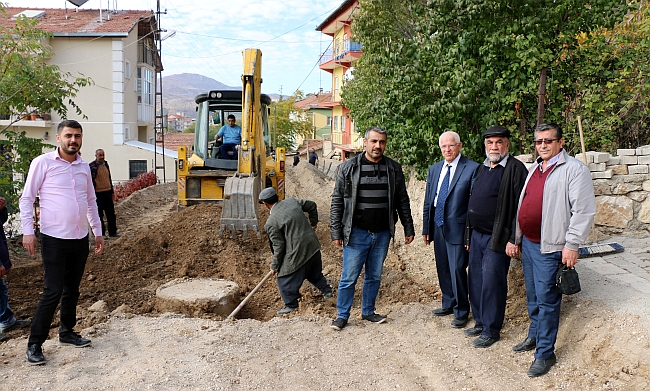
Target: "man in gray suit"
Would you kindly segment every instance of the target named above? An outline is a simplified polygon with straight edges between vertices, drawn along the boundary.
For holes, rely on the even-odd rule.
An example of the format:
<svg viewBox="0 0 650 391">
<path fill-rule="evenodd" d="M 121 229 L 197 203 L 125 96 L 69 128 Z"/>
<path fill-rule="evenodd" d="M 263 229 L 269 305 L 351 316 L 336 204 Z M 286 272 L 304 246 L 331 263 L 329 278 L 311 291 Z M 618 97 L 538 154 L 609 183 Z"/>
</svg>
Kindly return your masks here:
<svg viewBox="0 0 650 391">
<path fill-rule="evenodd" d="M 332 288 L 327 282 L 322 273 L 322 261 L 319 242 L 315 232 L 318 221 L 317 205 L 314 201 L 291 198 L 280 201 L 274 188 L 270 187 L 264 189 L 260 192 L 259 199 L 270 211 L 270 215 L 264 227 L 270 241 L 273 257 L 271 268 L 275 275 L 280 293 L 285 305 L 277 314 L 287 314 L 294 311 L 298 308 L 298 300 L 301 296 L 299 291 L 305 278 L 323 293 L 323 297 L 327 299 L 332 297 Z M 309 214 L 309 219 L 305 216 L 305 212 Z"/>
<path fill-rule="evenodd" d="M 439 136 L 439 143 L 444 159 L 431 166 L 428 173 L 423 212 L 423 236 L 425 244 L 434 243 L 435 258 L 440 288 L 442 292 L 442 307 L 434 310 L 433 315 L 440 316 L 455 314 L 450 326 L 456 328 L 464 328 L 468 321 L 470 306 L 468 296 L 467 270 L 469 255 L 464 246 L 464 233 L 472 178 L 479 164 L 460 155 L 462 143 L 458 134 L 454 132 L 445 132 Z"/>
</svg>

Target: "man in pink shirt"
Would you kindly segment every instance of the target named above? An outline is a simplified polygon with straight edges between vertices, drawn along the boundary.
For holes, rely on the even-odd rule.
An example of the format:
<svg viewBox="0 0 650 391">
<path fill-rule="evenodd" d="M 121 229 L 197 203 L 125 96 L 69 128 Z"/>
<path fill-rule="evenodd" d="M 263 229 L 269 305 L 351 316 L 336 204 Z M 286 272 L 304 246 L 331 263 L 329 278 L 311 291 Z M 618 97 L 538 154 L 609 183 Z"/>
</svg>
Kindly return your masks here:
<svg viewBox="0 0 650 391">
<path fill-rule="evenodd" d="M 37 194 L 39 195 L 41 223 L 41 252 L 44 270 L 45 285 L 34 316 L 28 341 L 27 360 L 30 365 L 40 365 L 46 363 L 41 346 L 48 337 L 50 327 L 57 305 L 61 302 L 60 313 L 59 344 L 80 347 L 90 346 L 91 341 L 80 336 L 73 331 L 76 321 L 76 310 L 79 294 L 79 287 L 89 252 L 88 227 L 90 223 L 95 239 L 95 254 L 101 253 L 104 243 L 91 174 L 88 164 L 78 155 L 82 142 L 82 127 L 76 120 L 64 120 L 58 125 L 56 139 L 59 146 L 55 151 L 41 155 L 32 161 L 20 202 L 20 211 L 23 233 L 23 245 L 33 257 L 37 240 L 34 233 L 34 204 Z"/>
</svg>

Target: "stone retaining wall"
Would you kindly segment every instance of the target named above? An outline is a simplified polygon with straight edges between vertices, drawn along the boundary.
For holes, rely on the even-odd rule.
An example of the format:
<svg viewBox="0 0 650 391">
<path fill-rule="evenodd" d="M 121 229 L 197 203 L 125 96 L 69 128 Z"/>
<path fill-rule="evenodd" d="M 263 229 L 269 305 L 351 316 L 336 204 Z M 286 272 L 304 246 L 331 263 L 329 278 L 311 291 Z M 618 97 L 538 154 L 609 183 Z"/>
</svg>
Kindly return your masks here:
<svg viewBox="0 0 650 391">
<path fill-rule="evenodd" d="M 590 151 L 586 153 L 587 164 L 592 174 L 597 203 L 597 212 L 595 221 L 600 231 L 607 233 L 621 233 L 626 232 L 642 234 L 648 234 L 650 230 L 650 182 L 649 170 L 650 160 L 650 145 L 632 149 L 618 149 L 615 157 L 608 153 Z M 577 154 L 576 158 L 583 161 L 583 154 Z"/>
</svg>

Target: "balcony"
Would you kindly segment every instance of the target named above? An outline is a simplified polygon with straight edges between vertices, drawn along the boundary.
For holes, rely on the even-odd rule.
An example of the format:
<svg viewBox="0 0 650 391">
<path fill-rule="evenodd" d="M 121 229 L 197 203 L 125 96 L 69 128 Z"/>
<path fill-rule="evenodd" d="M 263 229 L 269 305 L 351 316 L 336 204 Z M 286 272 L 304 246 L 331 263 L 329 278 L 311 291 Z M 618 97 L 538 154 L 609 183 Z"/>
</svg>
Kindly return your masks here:
<svg viewBox="0 0 650 391">
<path fill-rule="evenodd" d="M 13 127 L 26 127 L 49 128 L 52 126 L 52 123 L 50 114 L 33 114 L 29 115 L 24 115 L 20 120 L 16 121 L 17 117 L 9 116 L 0 116 L 0 127 L 4 128 L 11 125 Z"/>
<path fill-rule="evenodd" d="M 327 51 L 321 56 L 319 63 L 321 69 L 330 71 L 339 66 L 349 67 L 352 63 L 360 58 L 362 51 L 362 47 L 361 43 L 345 40 L 342 44 Z"/>
</svg>

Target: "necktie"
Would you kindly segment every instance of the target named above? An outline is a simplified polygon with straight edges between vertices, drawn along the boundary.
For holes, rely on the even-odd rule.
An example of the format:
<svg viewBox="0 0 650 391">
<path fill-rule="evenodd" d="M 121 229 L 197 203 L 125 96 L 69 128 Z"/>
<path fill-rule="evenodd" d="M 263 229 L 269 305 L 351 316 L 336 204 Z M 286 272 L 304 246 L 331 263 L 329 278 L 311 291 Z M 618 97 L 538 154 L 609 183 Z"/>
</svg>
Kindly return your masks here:
<svg viewBox="0 0 650 391">
<path fill-rule="evenodd" d="M 444 217 L 444 207 L 446 199 L 448 195 L 450 179 L 451 165 L 448 164 L 446 174 L 441 184 L 437 200 L 437 205 L 435 209 L 434 218 L 435 225 L 439 227 L 443 225 Z"/>
</svg>

